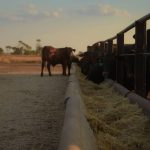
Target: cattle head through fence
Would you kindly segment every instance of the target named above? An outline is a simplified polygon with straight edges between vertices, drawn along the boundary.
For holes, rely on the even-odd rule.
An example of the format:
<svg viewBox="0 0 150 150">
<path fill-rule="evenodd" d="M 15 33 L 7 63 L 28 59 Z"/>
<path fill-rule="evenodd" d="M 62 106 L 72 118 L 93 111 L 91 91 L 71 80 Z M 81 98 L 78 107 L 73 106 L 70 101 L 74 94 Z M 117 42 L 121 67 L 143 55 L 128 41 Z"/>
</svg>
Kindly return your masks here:
<svg viewBox="0 0 150 150">
<path fill-rule="evenodd" d="M 100 49 L 104 62 L 104 71 L 108 73 L 108 77 L 111 78 L 119 83 L 123 85 L 130 90 L 133 90 L 138 94 L 144 97 L 146 97 L 147 94 L 150 89 L 150 36 L 150 29 L 147 29 L 146 23 L 150 18 L 150 14 L 147 14 L 147 15 L 139 19 L 120 32 L 115 36 L 104 41 L 100 41 L 93 44 L 93 46 L 98 45 L 99 45 Z M 124 34 L 133 28 L 135 28 L 135 33 L 133 36 L 135 43 L 133 44 L 125 44 L 124 41 Z M 115 40 L 118 42 L 115 44 L 113 44 L 113 40 Z"/>
<path fill-rule="evenodd" d="M 100 56 L 101 56 L 99 49 L 99 47 L 97 46 L 88 46 L 87 48 L 87 52 L 85 52 L 79 55 L 81 57 L 80 64 L 81 72 L 86 75 L 86 79 L 92 80 L 93 82 L 98 84 L 104 80 L 103 71 L 103 67 L 102 60 Z"/>
</svg>

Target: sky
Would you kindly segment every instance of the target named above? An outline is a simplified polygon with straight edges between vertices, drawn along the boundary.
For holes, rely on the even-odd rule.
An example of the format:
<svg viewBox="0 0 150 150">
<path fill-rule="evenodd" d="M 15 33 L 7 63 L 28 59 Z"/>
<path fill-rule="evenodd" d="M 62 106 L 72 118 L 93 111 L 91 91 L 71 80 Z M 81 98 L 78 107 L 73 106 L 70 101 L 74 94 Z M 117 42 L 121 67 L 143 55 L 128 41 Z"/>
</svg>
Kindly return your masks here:
<svg viewBox="0 0 150 150">
<path fill-rule="evenodd" d="M 136 20 L 149 13 L 150 13 L 150 0 L 0 0 L 0 45 L 4 50 L 6 46 L 17 46 L 18 41 L 22 41 L 26 43 L 31 46 L 35 49 L 37 39 L 41 39 L 41 46 L 50 45 L 56 47 L 55 48 L 68 46 L 74 48 L 78 51 L 85 51 L 88 45 L 91 45 L 96 42 L 105 40 L 114 36 L 119 32 L 132 23 Z M 125 35 L 125 42 L 129 43 L 132 42 L 132 34 L 134 33 L 134 29 Z M 149 28 L 149 21 L 147 21 Z"/>
</svg>

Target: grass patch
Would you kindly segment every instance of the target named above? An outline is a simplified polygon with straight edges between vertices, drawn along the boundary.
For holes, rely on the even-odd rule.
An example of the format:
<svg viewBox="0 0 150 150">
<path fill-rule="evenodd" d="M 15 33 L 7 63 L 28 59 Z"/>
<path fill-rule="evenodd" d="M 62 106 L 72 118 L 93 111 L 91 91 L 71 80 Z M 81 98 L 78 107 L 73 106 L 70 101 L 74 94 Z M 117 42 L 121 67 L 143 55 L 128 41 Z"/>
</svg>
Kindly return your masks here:
<svg viewBox="0 0 150 150">
<path fill-rule="evenodd" d="M 84 101 L 87 111 L 86 117 L 95 135 L 97 142 L 97 143 L 99 150 L 110 150 L 108 149 L 115 150 L 149 150 L 150 148 L 150 119 L 146 116 L 145 116 L 140 108 L 135 104 L 130 104 L 127 98 L 125 98 L 117 93 L 105 82 L 104 82 L 99 85 L 97 85 L 85 79 L 85 76 L 81 74 L 79 69 L 78 68 L 77 75 L 80 85 L 82 93 L 82 97 Z"/>
</svg>

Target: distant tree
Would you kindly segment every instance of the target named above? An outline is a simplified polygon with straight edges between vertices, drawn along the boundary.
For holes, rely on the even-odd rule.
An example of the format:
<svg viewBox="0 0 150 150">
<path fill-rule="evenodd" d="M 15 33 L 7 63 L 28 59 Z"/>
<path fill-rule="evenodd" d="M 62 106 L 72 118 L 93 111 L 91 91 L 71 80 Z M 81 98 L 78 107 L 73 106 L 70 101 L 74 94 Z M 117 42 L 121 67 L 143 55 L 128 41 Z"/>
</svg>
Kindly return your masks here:
<svg viewBox="0 0 150 150">
<path fill-rule="evenodd" d="M 6 46 L 6 50 L 8 54 L 9 53 L 19 55 L 25 54 L 26 55 L 31 55 L 35 53 L 32 49 L 32 47 L 20 40 L 18 41 L 18 45 L 16 46 L 11 47 L 13 46 Z"/>
<path fill-rule="evenodd" d="M 21 55 L 22 53 L 22 48 L 14 47 L 12 47 L 13 52 L 11 53 L 17 55 Z"/>
<path fill-rule="evenodd" d="M 8 45 L 9 46 L 4 47 L 6 48 L 6 53 L 11 53 L 12 47 Z"/>
<path fill-rule="evenodd" d="M 29 55 L 32 53 L 32 47 L 20 40 L 19 42 L 18 40 L 18 47 L 20 50 L 21 51 L 20 54 L 24 54 Z"/>
<path fill-rule="evenodd" d="M 36 49 L 35 53 L 37 54 L 41 54 L 41 48 L 42 50 L 41 41 L 42 40 L 38 39 L 36 41 Z"/>
<path fill-rule="evenodd" d="M 1 47 L 0 49 L 0 54 L 3 54 L 4 52 L 4 51 Z"/>
<path fill-rule="evenodd" d="M 18 41 L 18 43 L 20 46 L 18 47 L 23 47 L 23 49 L 30 50 L 32 49 L 32 47 L 22 41 Z"/>
</svg>

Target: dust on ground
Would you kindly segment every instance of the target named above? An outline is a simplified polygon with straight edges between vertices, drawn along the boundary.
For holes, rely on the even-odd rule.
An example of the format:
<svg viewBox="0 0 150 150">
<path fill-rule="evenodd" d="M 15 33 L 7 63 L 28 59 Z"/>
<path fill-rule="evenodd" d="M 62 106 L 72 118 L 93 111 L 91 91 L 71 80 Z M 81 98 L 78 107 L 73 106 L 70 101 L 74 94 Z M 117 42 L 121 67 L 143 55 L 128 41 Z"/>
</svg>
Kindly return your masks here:
<svg viewBox="0 0 150 150">
<path fill-rule="evenodd" d="M 9 64 L 5 66 L 0 66 L 0 67 L 7 71 L 6 73 L 0 69 L 0 131 L 0 150 L 57 150 L 59 142 L 63 124 L 65 110 L 64 101 L 64 97 L 66 89 L 68 82 L 68 77 L 60 75 L 61 71 L 57 67 L 57 74 L 53 72 L 53 74 L 50 78 L 47 74 L 43 77 L 40 77 L 40 71 L 39 64 L 23 64 L 28 66 L 25 70 L 21 65 L 17 66 L 22 70 L 17 70 L 17 67 Z M 12 70 L 6 68 L 10 66 Z M 37 68 L 33 67 L 37 65 Z"/>
<path fill-rule="evenodd" d="M 40 76 L 41 68 L 41 64 L 39 63 L 0 63 L 0 74 L 39 74 Z M 61 65 L 57 65 L 54 67 L 51 66 L 52 75 L 53 74 L 61 74 L 62 72 L 62 67 Z M 44 74 L 47 75 L 48 73 L 46 66 L 44 69 Z"/>
</svg>

